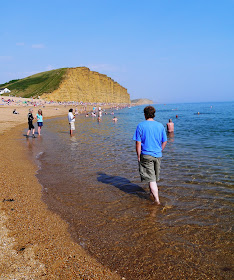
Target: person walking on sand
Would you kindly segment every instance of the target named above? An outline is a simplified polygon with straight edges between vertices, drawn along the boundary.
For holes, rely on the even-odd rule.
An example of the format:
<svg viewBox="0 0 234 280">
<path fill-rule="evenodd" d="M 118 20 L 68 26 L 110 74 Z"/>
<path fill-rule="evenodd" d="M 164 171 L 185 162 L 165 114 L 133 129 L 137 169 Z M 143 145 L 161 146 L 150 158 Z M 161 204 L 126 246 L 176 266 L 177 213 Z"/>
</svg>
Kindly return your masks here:
<svg viewBox="0 0 234 280">
<path fill-rule="evenodd" d="M 169 122 L 167 124 L 167 129 L 168 133 L 174 132 L 174 122 L 173 124 L 172 119 L 169 119 Z"/>
<path fill-rule="evenodd" d="M 151 106 L 148 106 L 144 108 L 145 121 L 139 123 L 134 134 L 133 138 L 136 142 L 136 150 L 139 166 L 139 170 L 141 181 L 149 183 L 150 192 L 153 194 L 154 200 L 157 205 L 160 205 L 158 190 L 157 181 L 159 181 L 160 169 L 160 165 L 162 156 L 162 152 L 166 146 L 167 142 L 167 138 L 164 126 L 160 123 L 154 120 L 155 114 L 155 108 Z"/>
<path fill-rule="evenodd" d="M 32 137 L 35 138 L 36 138 L 34 134 L 35 132 L 35 128 L 33 124 L 33 122 L 34 118 L 32 113 L 33 111 L 33 109 L 29 109 L 28 118 L 28 124 L 29 126 L 28 131 L 26 136 L 28 139 L 30 131 L 32 130 Z"/>
<path fill-rule="evenodd" d="M 68 117 L 68 121 L 70 126 L 70 134 L 72 137 L 73 133 L 73 130 L 75 130 L 75 117 L 73 113 L 73 109 L 69 109 Z"/>
<path fill-rule="evenodd" d="M 43 125 L 43 116 L 42 111 L 43 110 L 39 109 L 37 115 L 36 114 L 38 129 L 38 135 L 41 135 L 41 129 Z"/>
</svg>

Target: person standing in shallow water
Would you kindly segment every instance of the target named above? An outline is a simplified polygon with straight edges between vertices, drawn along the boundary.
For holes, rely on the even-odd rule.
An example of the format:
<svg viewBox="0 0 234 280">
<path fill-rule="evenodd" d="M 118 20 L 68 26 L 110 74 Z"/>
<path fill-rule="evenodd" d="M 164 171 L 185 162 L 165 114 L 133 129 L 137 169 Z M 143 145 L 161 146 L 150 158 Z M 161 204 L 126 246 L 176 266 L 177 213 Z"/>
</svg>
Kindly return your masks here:
<svg viewBox="0 0 234 280">
<path fill-rule="evenodd" d="M 37 115 L 36 114 L 37 119 L 38 131 L 38 135 L 41 135 L 41 129 L 43 125 L 43 116 L 42 111 L 43 110 L 39 109 Z"/>
<path fill-rule="evenodd" d="M 32 137 L 35 138 L 36 138 L 34 134 L 35 132 L 35 128 L 33 124 L 33 122 L 34 118 L 32 112 L 33 114 L 33 110 L 31 109 L 29 109 L 28 118 L 28 127 L 29 125 L 28 131 L 26 136 L 28 139 L 30 131 L 32 130 Z"/>
<path fill-rule="evenodd" d="M 114 121 L 112 122 L 117 122 L 118 121 L 117 117 L 114 116 L 112 120 Z"/>
<path fill-rule="evenodd" d="M 73 109 L 69 109 L 68 118 L 69 123 L 70 127 L 70 134 L 72 137 L 73 133 L 73 130 L 75 130 L 75 117 L 73 113 Z"/>
<path fill-rule="evenodd" d="M 169 122 L 167 124 L 167 130 L 169 133 L 174 132 L 174 122 L 173 124 L 172 119 L 169 119 Z"/>
<path fill-rule="evenodd" d="M 155 114 L 155 108 L 151 106 L 148 106 L 144 108 L 145 121 L 139 123 L 134 134 L 133 138 L 136 142 L 136 150 L 139 166 L 139 170 L 141 181 L 149 183 L 149 187 L 152 194 L 157 205 L 160 205 L 158 190 L 157 181 L 159 181 L 160 169 L 161 160 L 162 156 L 162 152 L 166 146 L 167 142 L 167 138 L 164 126 L 160 123 L 154 120 Z"/>
</svg>

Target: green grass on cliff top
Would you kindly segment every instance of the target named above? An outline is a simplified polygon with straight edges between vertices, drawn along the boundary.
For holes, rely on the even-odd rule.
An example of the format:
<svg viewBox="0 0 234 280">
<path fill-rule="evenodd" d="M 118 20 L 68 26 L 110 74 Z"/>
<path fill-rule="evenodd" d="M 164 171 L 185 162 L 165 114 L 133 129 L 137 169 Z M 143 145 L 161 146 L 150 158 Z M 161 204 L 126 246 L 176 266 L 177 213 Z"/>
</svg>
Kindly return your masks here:
<svg viewBox="0 0 234 280">
<path fill-rule="evenodd" d="M 37 97 L 45 93 L 50 93 L 57 89 L 62 80 L 64 75 L 66 72 L 67 68 L 61 68 L 59 69 L 53 70 L 36 74 L 22 79 L 9 81 L 9 82 L 4 84 L 0 84 L 0 88 L 7 88 L 11 90 L 11 94 L 17 96 L 26 98 L 33 97 Z"/>
</svg>

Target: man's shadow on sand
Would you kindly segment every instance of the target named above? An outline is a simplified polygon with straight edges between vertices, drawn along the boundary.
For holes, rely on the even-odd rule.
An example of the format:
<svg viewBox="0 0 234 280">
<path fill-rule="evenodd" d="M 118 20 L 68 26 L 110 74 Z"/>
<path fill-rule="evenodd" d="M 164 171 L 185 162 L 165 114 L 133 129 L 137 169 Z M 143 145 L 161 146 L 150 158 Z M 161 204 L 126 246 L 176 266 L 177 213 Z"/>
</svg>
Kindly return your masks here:
<svg viewBox="0 0 234 280">
<path fill-rule="evenodd" d="M 97 174 L 98 174 L 97 180 L 100 182 L 110 185 L 111 185 L 128 194 L 132 194 L 144 199 L 148 199 L 149 195 L 148 194 L 143 188 L 136 184 L 132 183 L 127 179 L 123 177 L 118 176 L 114 176 L 106 174 L 102 172 L 98 172 Z"/>
</svg>

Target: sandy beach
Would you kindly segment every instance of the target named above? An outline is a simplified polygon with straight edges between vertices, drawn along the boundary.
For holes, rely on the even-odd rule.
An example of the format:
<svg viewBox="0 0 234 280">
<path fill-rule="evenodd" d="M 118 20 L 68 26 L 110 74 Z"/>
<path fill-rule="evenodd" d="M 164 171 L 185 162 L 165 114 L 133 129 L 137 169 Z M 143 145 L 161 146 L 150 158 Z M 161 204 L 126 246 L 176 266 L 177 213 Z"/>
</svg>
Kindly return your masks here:
<svg viewBox="0 0 234 280">
<path fill-rule="evenodd" d="M 0 167 L 1 172 L 0 181 L 1 186 L 0 193 L 0 279 L 101 279 L 122 279 L 120 276 L 103 266 L 85 252 L 82 247 L 72 240 L 68 231 L 68 225 L 57 215 L 48 210 L 47 206 L 41 199 L 41 187 L 35 175 L 36 174 L 37 166 L 29 160 L 25 149 L 19 140 L 23 137 L 22 131 L 27 127 L 27 117 L 28 109 L 34 106 L 25 106 L 21 104 L 17 104 L 17 98 L 12 104 L 0 106 L 0 154 L 1 156 Z M 74 106 L 44 104 L 43 111 L 44 119 L 67 114 L 69 108 Z M 34 111 L 35 116 L 40 106 L 35 106 Z M 12 112 L 15 107 L 19 114 L 13 114 Z M 82 111 L 82 106 L 78 107 Z"/>
</svg>

